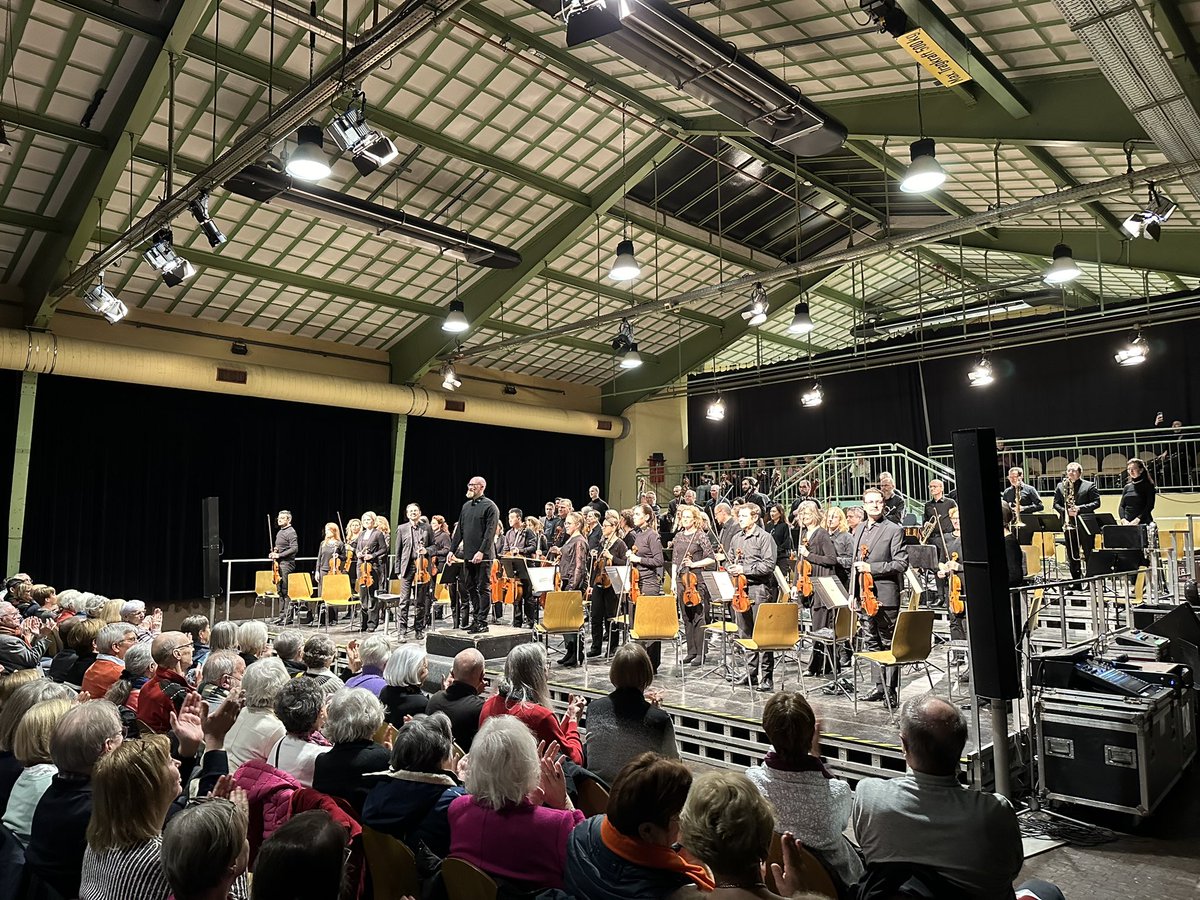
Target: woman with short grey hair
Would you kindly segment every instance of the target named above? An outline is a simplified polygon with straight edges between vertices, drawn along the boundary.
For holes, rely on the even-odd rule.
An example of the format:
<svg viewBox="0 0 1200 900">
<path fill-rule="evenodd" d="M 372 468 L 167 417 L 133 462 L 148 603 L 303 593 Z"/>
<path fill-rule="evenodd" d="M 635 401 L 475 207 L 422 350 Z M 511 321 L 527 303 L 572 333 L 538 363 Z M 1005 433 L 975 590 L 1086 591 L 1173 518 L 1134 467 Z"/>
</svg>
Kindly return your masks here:
<svg viewBox="0 0 1200 900">
<path fill-rule="evenodd" d="M 227 799 L 212 798 L 201 804 L 183 810 L 168 821 L 164 829 L 162 844 L 162 864 L 175 900 L 198 900 L 247 896 L 244 880 L 249 858 L 249 846 L 247 841 L 248 819 L 244 808 Z"/>
<path fill-rule="evenodd" d="M 421 688 L 428 674 L 428 658 L 424 649 L 420 644 L 406 643 L 391 652 L 382 675 L 387 685 L 381 690 L 379 698 L 386 708 L 386 720 L 397 729 L 403 725 L 405 716 L 414 716 L 425 712 L 429 697 Z"/>
<path fill-rule="evenodd" d="M 285 729 L 285 733 L 267 754 L 266 762 L 276 768 L 289 773 L 305 787 L 311 787 L 316 758 L 330 749 L 330 744 L 319 732 L 325 720 L 327 695 L 314 680 L 302 678 L 295 678 L 288 681 L 279 692 L 275 702 L 275 713 Z"/>
<path fill-rule="evenodd" d="M 124 669 L 121 675 L 105 695 L 106 699 L 118 707 L 131 711 L 136 716 L 141 689 L 146 683 L 156 667 L 151 653 L 152 647 L 150 643 L 136 643 L 124 652 Z"/>
<path fill-rule="evenodd" d="M 235 622 L 226 620 L 212 626 L 209 640 L 210 652 L 214 653 L 220 650 L 239 651 L 238 636 L 239 625 Z"/>
<path fill-rule="evenodd" d="M 248 667 L 266 654 L 269 636 L 266 624 L 257 620 L 248 620 L 241 623 L 238 630 L 238 646 L 240 654 Z"/>
<path fill-rule="evenodd" d="M 369 636 L 359 644 L 358 653 L 361 666 L 361 670 L 346 681 L 347 687 L 358 687 L 365 688 L 378 697 L 387 683 L 384 677 L 384 669 L 394 646 L 391 640 L 384 634 L 376 633 Z"/>
<path fill-rule="evenodd" d="M 418 716 L 401 727 L 394 740 L 388 777 L 379 779 L 366 798 L 361 817 L 363 824 L 393 836 L 407 844 L 415 853 L 424 845 L 437 856 L 444 857 L 449 853 L 450 832 L 447 814 L 452 801 L 466 794 L 454 770 L 452 733 L 449 718 L 441 712 L 426 716 Z"/>
<path fill-rule="evenodd" d="M 299 675 L 305 671 L 305 666 L 301 658 L 305 638 L 300 631 L 292 629 L 286 629 L 277 633 L 272 643 L 273 649 L 276 655 L 284 664 L 290 675 Z"/>
<path fill-rule="evenodd" d="M 324 635 L 314 635 L 305 642 L 303 650 L 303 659 L 306 668 L 302 677 L 311 679 L 321 686 L 326 693 L 331 695 L 343 689 L 345 685 L 341 679 L 333 673 L 331 666 L 336 656 L 336 648 L 332 640 Z"/>
<path fill-rule="evenodd" d="M 265 761 L 268 753 L 285 734 L 285 728 L 275 713 L 274 706 L 281 689 L 290 681 L 290 675 L 281 660 L 270 656 L 247 667 L 241 683 L 245 704 L 226 737 L 225 746 L 231 772 L 250 760 Z"/>
<path fill-rule="evenodd" d="M 367 796 L 377 776 L 387 771 L 390 754 L 388 748 L 372 739 L 384 724 L 383 707 L 375 696 L 363 688 L 347 688 L 336 693 L 329 699 L 327 721 L 322 734 L 334 744 L 331 749 L 317 758 L 314 769 L 313 789 L 347 801 L 354 809 L 356 816 L 360 816 Z"/>
<path fill-rule="evenodd" d="M 514 716 L 498 716 L 485 721 L 472 744 L 465 779 L 469 795 L 452 801 L 448 815 L 451 832 L 450 854 L 480 868 L 494 878 L 519 881 L 533 888 L 562 888 L 568 835 L 586 817 L 573 807 L 567 792 L 562 767 L 556 755 L 539 758 L 534 734 Z M 517 855 L 501 842 L 478 840 L 481 834 L 518 834 L 526 852 Z"/>
</svg>

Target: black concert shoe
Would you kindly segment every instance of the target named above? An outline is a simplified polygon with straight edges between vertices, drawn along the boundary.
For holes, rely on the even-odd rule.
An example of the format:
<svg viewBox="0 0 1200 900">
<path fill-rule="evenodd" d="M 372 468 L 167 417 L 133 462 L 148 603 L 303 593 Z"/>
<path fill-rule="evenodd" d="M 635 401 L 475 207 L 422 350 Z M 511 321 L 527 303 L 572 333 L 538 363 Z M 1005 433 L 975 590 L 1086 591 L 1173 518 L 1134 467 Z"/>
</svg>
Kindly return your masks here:
<svg viewBox="0 0 1200 900">
<path fill-rule="evenodd" d="M 884 689 L 878 685 L 873 691 L 859 699 L 864 702 L 882 702 L 886 695 Z"/>
<path fill-rule="evenodd" d="M 577 667 L 580 663 L 578 657 L 573 654 L 570 654 L 559 659 L 559 665 L 565 667 Z"/>
<path fill-rule="evenodd" d="M 597 658 L 603 655 L 603 649 L 590 649 L 586 655 L 588 659 L 592 659 Z"/>
<path fill-rule="evenodd" d="M 759 692 L 774 692 L 773 680 L 769 678 L 761 681 L 757 684 L 756 689 Z"/>
<path fill-rule="evenodd" d="M 683 663 L 685 665 L 691 664 L 696 658 L 696 654 L 690 654 L 684 658 Z"/>
</svg>

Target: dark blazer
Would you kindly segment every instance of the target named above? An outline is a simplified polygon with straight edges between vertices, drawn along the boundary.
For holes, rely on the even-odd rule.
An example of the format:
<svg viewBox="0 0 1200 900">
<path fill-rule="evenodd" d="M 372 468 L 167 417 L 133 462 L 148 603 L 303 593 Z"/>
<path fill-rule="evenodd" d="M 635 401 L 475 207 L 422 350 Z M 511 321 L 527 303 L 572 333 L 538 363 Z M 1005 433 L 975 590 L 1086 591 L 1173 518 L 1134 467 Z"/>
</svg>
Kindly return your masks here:
<svg viewBox="0 0 1200 900">
<path fill-rule="evenodd" d="M 312 789 L 346 800 L 353 808 L 357 817 L 361 818 L 362 808 L 367 795 L 378 780 L 366 776 L 377 773 L 385 773 L 389 770 L 390 752 L 386 747 L 370 740 L 364 740 L 337 744 L 316 758 Z"/>
<path fill-rule="evenodd" d="M 861 523 L 853 532 L 854 557 L 856 561 L 861 559 L 860 547 L 865 544 L 869 547 L 866 561 L 870 563 L 875 585 L 875 593 L 881 606 L 889 608 L 899 608 L 903 574 L 908 568 L 907 552 L 903 544 L 903 528 L 885 517 L 869 530 L 866 522 Z"/>
<path fill-rule="evenodd" d="M 436 531 L 433 536 L 433 545 L 432 552 L 439 571 L 445 567 L 445 563 L 450 551 L 450 534 L 443 531 Z"/>
<path fill-rule="evenodd" d="M 813 576 L 828 576 L 834 574 L 837 562 L 837 554 L 832 537 L 823 526 L 815 526 L 800 538 L 808 537 L 808 561 L 813 564 Z M 801 560 L 797 549 L 797 561 Z"/>
<path fill-rule="evenodd" d="M 394 572 L 397 578 L 408 579 L 412 577 L 415 570 L 414 556 L 419 548 L 423 547 L 428 549 L 432 555 L 435 541 L 434 533 L 430 525 L 417 523 L 415 539 L 412 523 L 406 521 L 395 530 L 396 548 L 396 559 Z"/>
<path fill-rule="evenodd" d="M 1081 478 L 1075 485 L 1075 505 L 1081 516 L 1086 515 L 1090 518 L 1101 505 L 1101 496 L 1094 482 Z M 1064 480 L 1056 488 L 1053 500 L 1053 507 L 1066 524 L 1066 481 Z"/>
<path fill-rule="evenodd" d="M 775 542 L 777 551 L 776 564 L 785 575 L 789 572 L 790 564 L 790 556 L 794 549 L 791 534 L 791 528 L 786 521 L 781 520 L 778 524 L 766 524 L 766 530 Z"/>
<path fill-rule="evenodd" d="M 456 682 L 430 697 L 426 709 L 427 714 L 442 712 L 446 714 L 450 720 L 454 740 L 465 751 L 469 751 L 474 738 L 480 728 L 479 715 L 485 700 L 472 686 L 460 682 Z"/>
<path fill-rule="evenodd" d="M 356 539 L 355 548 L 355 557 L 358 564 L 365 562 L 371 563 L 375 580 L 377 585 L 381 584 L 380 578 L 387 578 L 388 552 L 388 538 L 379 528 L 373 528 L 369 532 L 364 529 Z"/>
</svg>

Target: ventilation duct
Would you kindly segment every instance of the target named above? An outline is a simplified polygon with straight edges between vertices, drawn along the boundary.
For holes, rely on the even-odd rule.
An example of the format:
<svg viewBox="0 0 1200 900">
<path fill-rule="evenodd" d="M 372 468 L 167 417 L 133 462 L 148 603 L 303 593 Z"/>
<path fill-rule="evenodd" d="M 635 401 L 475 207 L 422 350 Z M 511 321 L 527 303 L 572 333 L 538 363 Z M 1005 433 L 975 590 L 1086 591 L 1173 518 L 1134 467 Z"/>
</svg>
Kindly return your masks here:
<svg viewBox="0 0 1200 900">
<path fill-rule="evenodd" d="M 247 167 L 224 184 L 226 189 L 260 203 L 276 201 L 288 206 L 314 212 L 380 233 L 388 234 L 407 244 L 427 247 L 440 253 L 481 267 L 501 269 L 513 268 L 521 263 L 521 255 L 516 251 L 414 216 L 313 184 L 297 180 L 269 166 L 260 164 Z"/>
<path fill-rule="evenodd" d="M 663 0 L 607 0 L 575 0 L 565 5 L 558 0 L 528 0 L 553 18 L 566 14 L 569 45 L 593 39 L 771 143 L 795 155 L 810 157 L 829 153 L 842 145 L 848 133 L 842 124 L 805 99 L 802 93 Z"/>
<path fill-rule="evenodd" d="M 1149 137 L 1172 163 L 1181 164 L 1200 158 L 1200 118 L 1154 36 L 1141 8 L 1127 0 L 1054 0 L 1072 31 L 1089 51 L 1100 70 Z M 1191 174 L 1182 178 L 1193 196 L 1200 200 L 1200 175 Z"/>
</svg>

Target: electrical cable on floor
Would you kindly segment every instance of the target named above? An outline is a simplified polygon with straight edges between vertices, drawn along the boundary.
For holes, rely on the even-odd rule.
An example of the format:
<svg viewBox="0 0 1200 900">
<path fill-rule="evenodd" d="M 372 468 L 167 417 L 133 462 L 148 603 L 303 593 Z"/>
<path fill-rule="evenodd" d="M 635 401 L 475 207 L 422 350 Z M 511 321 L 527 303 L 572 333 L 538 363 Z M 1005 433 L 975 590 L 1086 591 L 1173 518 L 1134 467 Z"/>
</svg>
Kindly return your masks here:
<svg viewBox="0 0 1200 900">
<path fill-rule="evenodd" d="M 1055 841 L 1061 841 L 1074 846 L 1089 847 L 1097 846 L 1116 840 L 1117 834 L 1110 829 L 1049 815 L 1028 812 L 1018 817 L 1022 838 L 1042 838 Z"/>
</svg>

